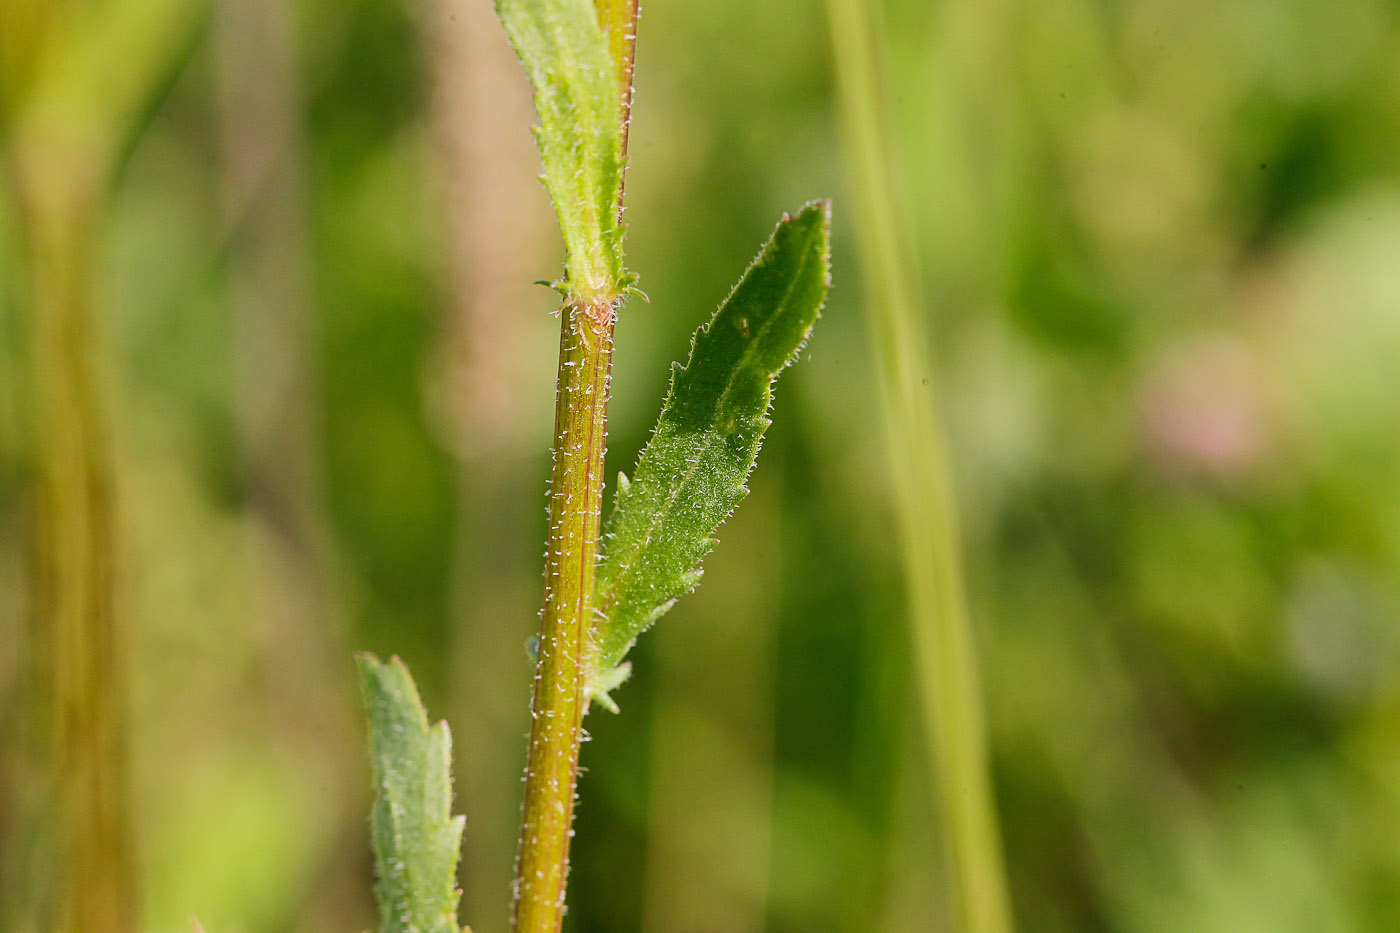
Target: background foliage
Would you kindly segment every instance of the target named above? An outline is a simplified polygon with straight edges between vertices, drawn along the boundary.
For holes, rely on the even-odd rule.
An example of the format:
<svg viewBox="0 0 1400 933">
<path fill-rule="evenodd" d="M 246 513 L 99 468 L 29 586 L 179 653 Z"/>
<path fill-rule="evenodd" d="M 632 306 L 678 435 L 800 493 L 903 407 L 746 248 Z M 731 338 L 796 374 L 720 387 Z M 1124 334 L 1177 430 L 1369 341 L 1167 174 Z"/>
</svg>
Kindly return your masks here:
<svg viewBox="0 0 1400 933">
<path fill-rule="evenodd" d="M 1400 265 L 1400 8 L 1388 1 L 887 0 L 884 67 L 907 221 L 917 238 L 951 428 L 1011 885 L 1019 924 L 1032 931 L 1349 931 L 1390 929 L 1400 911 L 1400 699 L 1396 636 L 1400 607 Z M 459 809 L 467 814 L 463 914 L 479 932 L 505 929 L 528 695 L 526 640 L 536 622 L 556 336 L 552 294 L 528 283 L 557 276 L 560 254 L 529 134 L 529 91 L 484 0 L 212 0 L 170 85 L 131 141 L 104 217 L 101 280 L 104 397 L 116 447 L 122 620 L 130 665 L 134 802 L 148 929 L 175 932 L 195 913 L 212 933 L 365 929 L 370 923 L 368 787 L 351 649 L 401 653 L 456 739 Z M 611 469 L 631 465 L 687 339 L 781 212 L 817 193 L 835 198 L 834 287 L 819 337 L 785 380 L 751 495 L 707 563 L 706 584 L 639 646 L 619 717 L 592 715 L 570 913 L 574 930 L 946 930 L 940 849 L 914 711 L 872 373 L 843 201 L 822 4 L 775 0 L 650 3 L 642 18 L 628 188 L 628 256 L 652 302 L 632 302 L 619 324 Z M 15 902 L 22 821 L 27 399 L 16 212 L 0 206 L 0 720 L 4 728 L 5 913 Z"/>
</svg>

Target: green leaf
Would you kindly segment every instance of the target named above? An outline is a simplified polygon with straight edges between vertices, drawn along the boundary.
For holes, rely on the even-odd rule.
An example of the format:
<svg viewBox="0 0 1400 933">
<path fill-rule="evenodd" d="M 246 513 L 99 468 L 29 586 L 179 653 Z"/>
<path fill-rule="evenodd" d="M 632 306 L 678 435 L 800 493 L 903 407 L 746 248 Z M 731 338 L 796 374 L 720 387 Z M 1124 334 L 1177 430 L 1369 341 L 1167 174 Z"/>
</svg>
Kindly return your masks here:
<svg viewBox="0 0 1400 933">
<path fill-rule="evenodd" d="M 415 686 L 404 664 L 396 657 L 383 664 L 370 654 L 357 655 L 362 693 L 369 713 L 370 750 L 377 794 L 371 817 L 371 839 L 376 868 L 376 895 L 380 910 L 380 933 L 461 933 L 455 914 L 460 893 L 456 885 L 456 870 L 465 818 L 451 815 L 450 733 L 444 721 L 430 727 Z"/>
<path fill-rule="evenodd" d="M 618 80 L 606 36 L 600 27 L 592 0 L 496 0 L 497 13 L 535 89 L 535 105 L 541 121 L 535 132 L 544 167 L 543 180 L 556 208 L 567 252 L 565 290 L 572 299 L 589 303 L 611 302 L 630 284 L 622 266 L 622 227 L 618 214 L 623 166 Z"/>
<path fill-rule="evenodd" d="M 637 636 L 699 582 L 701 559 L 713 548 L 715 531 L 747 492 L 744 483 L 753 468 L 768 421 L 772 385 L 779 372 L 795 358 L 817 318 L 829 287 L 829 202 L 813 202 L 794 217 L 786 216 L 710 322 L 696 331 L 687 365 L 674 364 L 671 386 L 653 435 L 642 453 L 631 481 L 621 476 L 597 571 L 590 694 L 611 709 L 607 694 L 627 674 L 621 663 Z"/>
</svg>

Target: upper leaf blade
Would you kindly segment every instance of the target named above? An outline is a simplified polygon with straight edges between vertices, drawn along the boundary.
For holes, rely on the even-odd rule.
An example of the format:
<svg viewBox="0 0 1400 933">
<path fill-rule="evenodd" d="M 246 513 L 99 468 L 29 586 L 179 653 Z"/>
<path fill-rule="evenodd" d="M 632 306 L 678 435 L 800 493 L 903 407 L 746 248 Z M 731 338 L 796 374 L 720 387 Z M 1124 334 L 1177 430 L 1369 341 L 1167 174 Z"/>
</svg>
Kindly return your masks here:
<svg viewBox="0 0 1400 933">
<path fill-rule="evenodd" d="M 543 180 L 555 205 L 567 251 L 569 297 L 587 302 L 614 298 L 623 287 L 622 226 L 617 212 L 623 177 L 622 133 L 619 110 L 618 79 L 606 36 L 599 24 L 592 0 L 496 0 L 497 13 L 535 89 L 535 105 L 541 121 L 535 132 L 544 167 Z"/>
<path fill-rule="evenodd" d="M 779 372 L 795 358 L 817 318 L 829 287 L 829 202 L 815 202 L 783 221 L 711 320 L 696 332 L 688 364 L 675 366 L 671 386 L 653 435 L 642 453 L 632 480 L 620 483 L 597 572 L 591 691 L 599 697 L 618 681 L 615 671 L 637 636 L 698 582 L 700 561 L 713 546 L 713 533 L 747 492 L 744 484 L 754 465 L 768 419 L 772 384 Z"/>
<path fill-rule="evenodd" d="M 462 933 L 455 917 L 459 896 L 455 876 L 465 818 L 451 815 L 451 737 L 445 721 L 430 727 L 417 690 L 405 666 L 397 657 L 384 664 L 368 653 L 357 656 L 361 687 L 368 712 L 373 774 L 377 793 L 371 820 L 371 839 L 376 865 L 376 895 L 380 910 L 380 933 Z"/>
</svg>

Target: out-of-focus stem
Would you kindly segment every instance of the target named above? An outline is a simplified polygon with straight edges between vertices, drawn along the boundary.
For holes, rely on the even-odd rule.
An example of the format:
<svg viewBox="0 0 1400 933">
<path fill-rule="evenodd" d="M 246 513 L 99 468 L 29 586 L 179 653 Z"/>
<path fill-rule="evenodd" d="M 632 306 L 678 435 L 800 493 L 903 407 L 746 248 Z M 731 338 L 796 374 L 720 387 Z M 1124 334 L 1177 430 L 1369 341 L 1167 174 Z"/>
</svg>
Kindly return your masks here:
<svg viewBox="0 0 1400 933">
<path fill-rule="evenodd" d="M 44 834 L 53 841 L 53 869 L 36 867 L 29 892 L 47 913 L 40 928 L 65 933 L 127 933 L 137 924 L 125 746 L 125 698 L 114 609 L 112 472 L 97 378 L 100 341 L 95 336 L 98 234 L 105 193 L 123 145 L 198 19 L 194 0 L 75 4 L 52 0 L 0 2 L 0 130 L 6 139 L 3 154 L 21 218 L 33 383 L 35 513 L 34 625 L 41 728 L 48 741 L 53 782 Z"/>
<path fill-rule="evenodd" d="M 39 185 L 21 191 L 32 336 L 36 501 L 35 566 L 36 580 L 35 631 L 54 781 L 49 831 L 58 844 L 47 927 L 59 933 L 126 933 L 137 928 L 133 867 L 127 809 L 128 785 L 124 739 L 125 708 L 118 639 L 114 617 L 112 479 L 95 369 L 94 308 L 95 200 L 80 181 L 71 192 Z"/>
<path fill-rule="evenodd" d="M 558 933 L 563 923 L 582 717 L 588 705 L 584 694 L 604 475 L 604 459 L 615 312 L 623 296 L 614 293 L 591 303 L 568 301 L 561 313 L 561 340 L 557 385 L 554 456 L 546 556 L 546 590 L 535 679 L 525 793 L 517 860 L 512 929 L 518 933 Z M 619 79 L 619 117 L 624 161 L 632 95 L 632 67 L 635 51 L 637 0 L 596 0 L 600 24 L 609 36 L 610 50 Z"/>
<path fill-rule="evenodd" d="M 827 0 L 840 106 L 858 233 L 858 254 L 864 275 L 870 326 L 875 343 L 905 568 L 910 626 L 932 769 L 937 774 L 938 799 L 950 846 L 960 928 L 965 933 L 1007 933 L 1012 923 L 989 768 L 972 633 L 965 593 L 952 478 L 923 322 L 918 314 L 917 282 L 895 214 L 892 179 L 877 76 L 876 41 L 864 0 Z"/>
</svg>

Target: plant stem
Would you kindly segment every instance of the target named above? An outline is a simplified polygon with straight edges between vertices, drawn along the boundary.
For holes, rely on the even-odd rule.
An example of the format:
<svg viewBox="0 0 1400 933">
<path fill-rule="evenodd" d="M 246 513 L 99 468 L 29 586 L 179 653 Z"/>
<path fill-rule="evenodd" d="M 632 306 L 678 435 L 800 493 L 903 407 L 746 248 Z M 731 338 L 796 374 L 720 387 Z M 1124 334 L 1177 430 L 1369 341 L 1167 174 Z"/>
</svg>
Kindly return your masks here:
<svg viewBox="0 0 1400 933">
<path fill-rule="evenodd" d="M 3 169 L 11 178 L 22 231 L 33 372 L 35 523 L 33 608 L 40 722 L 50 746 L 53 783 L 50 803 L 54 866 L 43 865 L 28 873 L 33 883 L 25 895 L 44 902 L 41 928 L 59 933 L 128 933 L 139 925 L 132 834 L 127 809 L 126 715 L 120 639 L 115 611 L 113 473 L 100 390 L 97 263 L 105 197 L 123 145 L 160 88 L 199 18 L 196 2 L 182 0 L 90 4 L 52 0 L 0 1 L 0 114 L 5 142 Z"/>
<path fill-rule="evenodd" d="M 639 0 L 595 0 L 601 26 L 608 33 L 609 49 L 617 74 L 619 85 L 619 119 L 622 130 L 622 153 L 626 157 L 633 91 L 633 75 L 635 59 L 636 27 L 639 14 Z"/>
<path fill-rule="evenodd" d="M 613 333 L 612 307 L 597 309 L 570 303 L 563 311 L 556 410 L 556 426 L 546 562 L 546 591 L 537 664 L 523 814 L 516 875 L 514 929 L 519 933 L 552 933 L 560 928 L 563 916 L 582 715 L 585 710 L 584 688 L 598 540 Z"/>
<path fill-rule="evenodd" d="M 864 0 L 827 0 L 842 118 L 859 231 L 858 246 L 875 344 L 908 591 L 910 627 L 932 773 L 938 774 L 938 801 L 949 839 L 957 894 L 958 929 L 966 933 L 1007 933 L 1012 923 L 988 761 L 972 631 L 964 587 L 952 473 L 942 429 L 940 406 L 920 309 L 919 288 L 896 217 L 890 154 L 881 143 L 889 137 L 882 123 L 874 34 Z"/>
<path fill-rule="evenodd" d="M 563 308 L 556 404 L 555 439 L 546 558 L 546 592 L 536 670 L 524 802 L 516 868 L 513 930 L 517 933 L 558 933 L 564 914 L 582 716 L 587 712 L 586 681 L 604 475 L 604 461 L 615 312 L 623 296 L 614 293 L 593 304 L 571 301 Z M 595 0 L 601 27 L 608 33 L 610 53 L 619 79 L 618 117 L 625 161 L 630 121 L 638 0 Z M 616 210 L 623 211 L 621 191 Z"/>
<path fill-rule="evenodd" d="M 110 459 L 98 396 L 93 330 L 96 197 L 80 179 L 70 186 L 44 184 L 32 162 L 20 198 L 24 211 L 32 320 L 36 450 L 37 519 L 35 536 L 37 657 L 43 658 L 44 710 L 55 782 L 52 831 L 59 841 L 49 928 L 62 933 L 125 933 L 136 928 L 134 875 L 126 807 L 125 709 L 113 593 L 113 544 Z M 84 170 L 76 169 L 69 178 L 84 179 Z"/>
</svg>

